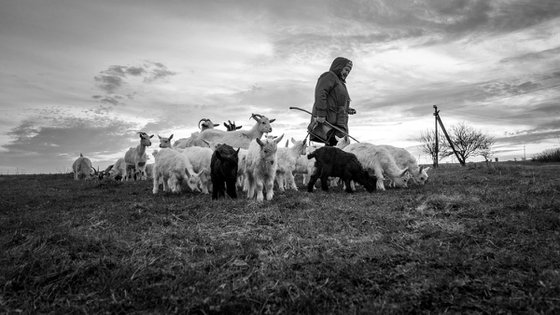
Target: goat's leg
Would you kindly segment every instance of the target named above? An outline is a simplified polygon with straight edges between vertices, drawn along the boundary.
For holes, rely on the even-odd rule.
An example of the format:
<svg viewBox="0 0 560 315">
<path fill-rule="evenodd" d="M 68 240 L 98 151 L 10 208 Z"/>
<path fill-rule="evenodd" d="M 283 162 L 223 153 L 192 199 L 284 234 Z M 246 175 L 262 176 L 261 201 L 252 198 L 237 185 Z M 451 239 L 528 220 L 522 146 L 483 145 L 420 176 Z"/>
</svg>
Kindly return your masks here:
<svg viewBox="0 0 560 315">
<path fill-rule="evenodd" d="M 349 193 L 353 193 L 353 190 L 351 186 L 351 182 L 350 178 L 346 178 L 342 180 L 344 180 L 344 183 L 346 187 L 346 192 Z"/>
<path fill-rule="evenodd" d="M 162 182 L 163 190 L 164 192 L 168 192 L 169 190 L 169 176 L 165 176 L 165 174 L 162 179 L 163 179 Z"/>
<path fill-rule="evenodd" d="M 212 199 L 215 200 L 220 198 L 224 196 L 223 193 L 223 181 L 219 180 L 214 180 L 213 183 Z"/>
<path fill-rule="evenodd" d="M 159 177 L 160 177 L 156 169 L 154 169 L 153 184 L 153 194 L 157 194 L 159 190 Z"/>
<path fill-rule="evenodd" d="M 325 174 L 321 174 L 321 178 L 320 176 L 321 182 L 321 189 L 324 191 L 328 191 L 329 186 L 328 183 L 329 183 L 328 176 Z"/>
<path fill-rule="evenodd" d="M 256 190 L 256 197 L 257 201 L 261 202 L 264 200 L 263 189 L 263 183 L 262 179 L 256 178 L 255 181 L 254 186 Z"/>
<path fill-rule="evenodd" d="M 267 178 L 264 183 L 264 184 L 266 191 L 266 200 L 272 200 L 274 193 L 273 189 L 274 187 L 274 178 Z"/>
<path fill-rule="evenodd" d="M 246 180 L 245 178 L 247 189 L 247 197 L 248 199 L 252 199 L 254 197 L 255 193 L 255 180 L 252 176 L 251 174 L 247 173 Z"/>
<path fill-rule="evenodd" d="M 314 186 L 316 182 L 319 177 L 320 170 L 318 167 L 311 176 L 307 185 L 307 191 L 309 192 L 313 192 Z"/>
<path fill-rule="evenodd" d="M 278 186 L 279 191 L 283 191 L 285 190 L 284 185 L 285 187 L 284 180 L 284 174 L 282 173 L 277 173 L 275 179 L 276 182 Z"/>
<path fill-rule="evenodd" d="M 324 164 L 322 168 L 320 173 L 321 183 L 321 187 L 323 191 L 328 191 L 329 181 L 329 175 L 332 174 L 332 166 Z"/>
<path fill-rule="evenodd" d="M 231 181 L 226 181 L 227 193 L 232 199 L 236 199 L 237 198 L 236 181 L 234 180 L 229 180 Z"/>
<path fill-rule="evenodd" d="M 374 168 L 375 175 L 377 179 L 376 185 L 376 189 L 381 191 L 385 191 L 384 183 L 383 182 L 385 178 L 383 176 L 383 171 L 380 165 L 375 165 Z"/>
<path fill-rule="evenodd" d="M 287 181 L 287 185 L 289 189 L 290 188 L 297 191 L 298 189 L 298 188 L 295 182 L 295 179 L 292 172 L 288 172 L 286 177 Z"/>
</svg>

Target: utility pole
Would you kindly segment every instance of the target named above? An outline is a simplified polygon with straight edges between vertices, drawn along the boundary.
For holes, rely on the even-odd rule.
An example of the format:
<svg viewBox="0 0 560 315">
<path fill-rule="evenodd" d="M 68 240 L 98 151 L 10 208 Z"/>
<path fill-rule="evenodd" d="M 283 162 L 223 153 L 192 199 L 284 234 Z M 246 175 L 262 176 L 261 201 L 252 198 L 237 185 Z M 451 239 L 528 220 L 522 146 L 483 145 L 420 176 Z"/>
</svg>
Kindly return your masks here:
<svg viewBox="0 0 560 315">
<path fill-rule="evenodd" d="M 439 123 L 440 126 L 447 140 L 457 159 L 462 166 L 466 165 L 465 164 L 465 161 L 460 157 L 457 151 L 456 151 L 452 141 L 447 132 L 439 115 L 439 110 L 437 110 L 437 106 L 433 105 L 435 111 L 434 114 L 436 122 L 436 158 L 437 156 L 438 151 L 437 144 L 437 124 Z"/>
<path fill-rule="evenodd" d="M 433 160 L 433 164 L 434 168 L 437 168 L 438 166 L 438 159 L 439 161 L 438 155 L 439 151 L 438 134 L 438 119 L 437 119 L 439 112 L 436 105 L 433 105 L 434 110 L 435 122 L 435 150 Z"/>
</svg>

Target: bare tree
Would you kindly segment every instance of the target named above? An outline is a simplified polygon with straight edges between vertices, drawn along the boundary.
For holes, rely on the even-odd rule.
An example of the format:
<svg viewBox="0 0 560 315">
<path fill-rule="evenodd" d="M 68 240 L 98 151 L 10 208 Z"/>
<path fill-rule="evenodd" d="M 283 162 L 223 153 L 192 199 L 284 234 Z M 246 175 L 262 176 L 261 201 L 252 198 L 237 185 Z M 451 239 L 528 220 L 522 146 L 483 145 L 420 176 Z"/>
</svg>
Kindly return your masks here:
<svg viewBox="0 0 560 315">
<path fill-rule="evenodd" d="M 418 139 L 417 140 L 422 143 L 421 147 L 420 148 L 422 152 L 430 156 L 433 162 L 433 166 L 435 167 L 437 166 L 438 158 L 436 153 L 435 130 L 430 130 L 428 129 L 421 133 Z"/>
<path fill-rule="evenodd" d="M 482 156 L 488 159 L 491 154 L 491 148 L 495 142 L 494 138 L 482 132 L 471 127 L 464 123 L 460 123 L 460 124 L 452 126 L 449 135 L 457 153 L 464 161 L 473 156 Z M 441 154 L 443 158 L 454 154 L 448 143 L 444 142 L 441 146 Z"/>
</svg>

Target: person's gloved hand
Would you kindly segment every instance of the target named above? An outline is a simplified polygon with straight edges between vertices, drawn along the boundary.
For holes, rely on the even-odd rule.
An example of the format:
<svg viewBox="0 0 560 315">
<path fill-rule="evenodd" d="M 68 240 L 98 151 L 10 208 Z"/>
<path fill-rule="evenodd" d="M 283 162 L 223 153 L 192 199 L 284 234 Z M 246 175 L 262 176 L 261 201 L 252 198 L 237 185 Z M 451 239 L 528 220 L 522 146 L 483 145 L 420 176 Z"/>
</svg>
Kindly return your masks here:
<svg viewBox="0 0 560 315">
<path fill-rule="evenodd" d="M 352 108 L 348 108 L 348 113 L 349 115 L 353 115 L 356 114 L 356 110 Z"/>
<path fill-rule="evenodd" d="M 318 123 L 325 123 L 326 120 L 325 117 L 317 117 L 316 120 Z"/>
</svg>

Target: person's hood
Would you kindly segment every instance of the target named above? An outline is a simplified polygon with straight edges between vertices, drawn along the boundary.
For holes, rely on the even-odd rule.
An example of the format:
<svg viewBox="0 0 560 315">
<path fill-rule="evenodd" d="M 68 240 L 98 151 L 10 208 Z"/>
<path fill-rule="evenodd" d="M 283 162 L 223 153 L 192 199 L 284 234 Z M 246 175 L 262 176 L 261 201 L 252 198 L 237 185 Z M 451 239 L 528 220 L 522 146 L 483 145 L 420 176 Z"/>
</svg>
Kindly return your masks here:
<svg viewBox="0 0 560 315">
<path fill-rule="evenodd" d="M 330 67 L 329 71 L 331 71 L 335 73 L 339 78 L 344 81 L 344 80 L 345 79 L 341 78 L 341 72 L 344 67 L 349 63 L 347 62 L 351 62 L 352 61 L 348 59 L 343 57 L 338 57 L 334 59 Z"/>
</svg>

